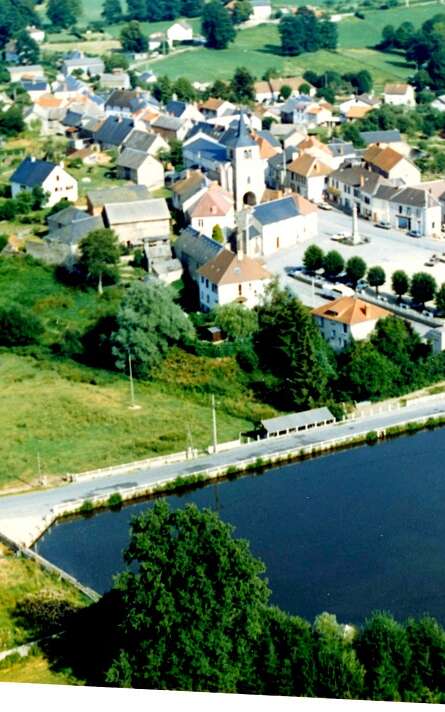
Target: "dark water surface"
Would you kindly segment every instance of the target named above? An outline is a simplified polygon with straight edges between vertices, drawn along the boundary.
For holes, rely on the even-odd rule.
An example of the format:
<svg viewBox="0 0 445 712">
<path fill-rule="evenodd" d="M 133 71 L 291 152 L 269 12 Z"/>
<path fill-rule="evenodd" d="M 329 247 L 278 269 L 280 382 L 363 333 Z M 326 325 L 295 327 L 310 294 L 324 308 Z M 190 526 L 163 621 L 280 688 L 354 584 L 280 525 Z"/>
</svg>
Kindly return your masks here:
<svg viewBox="0 0 445 712">
<path fill-rule="evenodd" d="M 222 518 L 236 526 L 235 535 L 250 540 L 252 551 L 266 563 L 273 602 L 288 611 L 310 619 L 323 610 L 334 612 L 342 622 L 360 622 L 374 609 L 389 609 L 398 619 L 429 612 L 445 624 L 445 429 L 401 438 L 372 447 L 363 447 L 271 470 L 263 474 L 207 486 L 180 496 L 171 494 L 167 498 L 174 509 L 192 501 L 200 507 L 217 508 Z M 96 590 L 103 592 L 110 587 L 113 575 L 122 569 L 122 550 L 127 544 L 131 516 L 153 505 L 153 500 L 127 506 L 118 511 L 102 511 L 88 517 L 62 521 L 51 528 L 35 547 L 38 552 Z"/>
</svg>

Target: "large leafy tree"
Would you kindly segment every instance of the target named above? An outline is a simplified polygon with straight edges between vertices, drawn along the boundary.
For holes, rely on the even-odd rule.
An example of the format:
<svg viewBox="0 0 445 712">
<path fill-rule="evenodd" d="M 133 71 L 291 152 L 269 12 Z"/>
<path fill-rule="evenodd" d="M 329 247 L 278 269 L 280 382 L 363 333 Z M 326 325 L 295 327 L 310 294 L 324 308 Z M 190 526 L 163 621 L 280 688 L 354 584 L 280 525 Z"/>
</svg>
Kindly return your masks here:
<svg viewBox="0 0 445 712">
<path fill-rule="evenodd" d="M 252 556 L 247 541 L 233 539 L 233 527 L 221 521 L 215 513 L 189 505 L 181 510 L 171 511 L 167 503 L 160 501 L 152 508 L 133 520 L 129 547 L 125 554 L 125 561 L 132 568 L 118 576 L 115 586 L 121 597 L 124 613 L 120 628 L 120 652 L 108 671 L 107 680 L 111 684 L 125 687 L 225 692 L 235 692 L 251 674 L 252 648 L 261 631 L 261 621 L 270 593 L 262 576 L 265 566 Z"/>
<path fill-rule="evenodd" d="M 196 17 L 202 14 L 204 4 L 203 0 L 182 0 L 181 7 L 181 14 L 187 17 Z"/>
<path fill-rule="evenodd" d="M 420 375 L 419 360 L 426 354 L 418 334 L 414 330 L 411 323 L 394 316 L 390 316 L 378 321 L 370 340 L 377 350 L 399 368 L 401 377 L 400 385 L 414 385 L 418 376 Z"/>
<path fill-rule="evenodd" d="M 13 36 L 31 24 L 39 25 L 39 18 L 34 8 L 34 3 L 30 0 L 2 0 L 1 6 L 0 29 L 0 47 L 3 47 L 6 42 Z"/>
<path fill-rule="evenodd" d="M 410 283 L 408 275 L 402 270 L 396 270 L 393 274 L 391 283 L 392 289 L 397 296 L 399 301 L 403 295 L 407 293 L 409 289 Z"/>
<path fill-rule="evenodd" d="M 123 27 L 120 34 L 120 40 L 124 50 L 130 52 L 143 52 L 147 50 L 148 46 L 148 42 L 147 38 L 142 31 L 139 22 L 135 20 L 133 20 Z"/>
<path fill-rule="evenodd" d="M 224 49 L 235 39 L 236 33 L 228 11 L 219 0 L 211 0 L 211 2 L 205 4 L 202 16 L 202 32 L 206 39 L 207 46 L 214 49 Z"/>
<path fill-rule="evenodd" d="M 369 268 L 368 273 L 368 279 L 369 285 L 375 288 L 376 294 L 378 294 L 378 290 L 381 285 L 382 287 L 385 282 L 386 278 L 385 272 L 382 267 L 378 266 L 374 266 Z"/>
<path fill-rule="evenodd" d="M 127 290 L 117 314 L 118 327 L 114 337 L 114 353 L 117 367 L 125 371 L 130 353 L 132 357 L 135 374 L 140 377 L 149 377 L 165 356 L 172 345 L 193 337 L 194 331 L 189 319 L 179 306 L 174 302 L 174 295 L 171 289 L 157 280 L 153 279 L 145 283 L 135 283 Z"/>
<path fill-rule="evenodd" d="M 409 691 L 405 694 L 404 699 L 408 701 L 437 702 L 443 702 L 443 692 L 445 688 L 445 633 L 443 629 L 435 619 L 429 616 L 425 616 L 418 620 L 409 619 L 406 624 L 406 630 L 408 641 L 411 651 L 411 656 L 408 674 L 407 686 Z"/>
<path fill-rule="evenodd" d="M 340 253 L 336 250 L 332 250 L 325 255 L 323 259 L 323 268 L 326 275 L 330 278 L 334 278 L 338 276 L 343 270 L 345 265 L 344 260 Z"/>
<path fill-rule="evenodd" d="M 255 97 L 254 83 L 255 77 L 244 67 L 238 67 L 235 71 L 230 84 L 234 100 L 241 103 L 246 102 L 253 101 Z"/>
<path fill-rule="evenodd" d="M 214 316 L 215 324 L 225 332 L 230 339 L 234 341 L 242 339 L 250 339 L 258 330 L 258 316 L 256 312 L 248 309 L 240 304 L 235 303 L 216 307 L 214 311 Z"/>
<path fill-rule="evenodd" d="M 321 248 L 317 245 L 313 244 L 308 247 L 305 252 L 303 258 L 303 264 L 306 270 L 310 273 L 314 273 L 323 267 L 324 254 Z"/>
<path fill-rule="evenodd" d="M 422 305 L 434 298 L 437 290 L 437 284 L 435 279 L 430 274 L 423 272 L 415 273 L 411 279 L 410 292 L 411 296 L 415 303 Z"/>
<path fill-rule="evenodd" d="M 16 51 L 22 64 L 36 64 L 39 60 L 40 54 L 40 50 L 39 46 L 26 30 L 21 30 L 16 37 Z"/>
<path fill-rule="evenodd" d="M 355 699 L 360 698 L 363 692 L 365 670 L 359 661 L 352 645 L 351 637 L 346 634 L 343 626 L 338 623 L 335 615 L 324 613 L 316 617 L 313 628 L 315 640 L 314 662 L 317 673 L 315 688 L 315 694 L 319 697 Z"/>
<path fill-rule="evenodd" d="M 312 407 L 324 401 L 328 396 L 328 381 L 333 372 L 330 364 L 328 347 L 322 338 L 308 309 L 287 290 L 282 290 L 274 283 L 270 289 L 264 304 L 258 309 L 259 323 L 259 331 L 256 337 L 256 346 L 263 370 L 272 376 L 270 384 L 283 407 L 290 409 Z"/>
<path fill-rule="evenodd" d="M 47 11 L 47 15 L 52 24 L 56 27 L 65 29 L 75 25 L 82 13 L 82 5 L 81 0 L 48 0 Z"/>
<path fill-rule="evenodd" d="M 359 280 L 363 278 L 366 272 L 366 264 L 364 260 L 358 256 L 353 256 L 347 261 L 346 266 L 346 273 L 348 278 L 354 287 L 355 288 Z"/>
<path fill-rule="evenodd" d="M 401 377 L 399 369 L 392 361 L 377 350 L 374 345 L 368 342 L 359 342 L 352 345 L 350 352 L 346 355 L 341 371 L 341 386 L 348 396 L 357 401 L 365 400 L 369 398 L 375 399 L 389 397 L 395 394 Z"/>
<path fill-rule="evenodd" d="M 253 11 L 252 6 L 250 0 L 236 0 L 233 10 L 232 15 L 232 22 L 236 25 L 240 24 L 248 20 Z"/>
<path fill-rule="evenodd" d="M 117 277 L 116 272 L 116 267 L 119 262 L 120 253 L 118 239 L 113 230 L 107 228 L 103 228 L 91 232 L 82 239 L 79 244 L 80 257 L 79 261 L 88 276 L 97 282 L 98 288 L 98 292 L 101 294 L 103 290 L 103 277 L 106 276 L 115 281 Z"/>
<path fill-rule="evenodd" d="M 406 677 L 411 659 L 411 653 L 405 628 L 390 615 L 383 612 L 376 612 L 367 620 L 359 635 L 356 645 L 358 656 L 366 670 L 365 679 L 366 696 L 374 700 L 401 700 Z"/>
<path fill-rule="evenodd" d="M 101 15 L 108 24 L 114 24 L 120 22 L 122 18 L 123 14 L 121 5 L 120 0 L 104 0 L 102 8 Z"/>
<path fill-rule="evenodd" d="M 30 310 L 18 305 L 7 305 L 0 307 L 0 345 L 9 346 L 18 346 L 36 343 L 39 339 L 44 329 L 40 318 Z"/>
</svg>

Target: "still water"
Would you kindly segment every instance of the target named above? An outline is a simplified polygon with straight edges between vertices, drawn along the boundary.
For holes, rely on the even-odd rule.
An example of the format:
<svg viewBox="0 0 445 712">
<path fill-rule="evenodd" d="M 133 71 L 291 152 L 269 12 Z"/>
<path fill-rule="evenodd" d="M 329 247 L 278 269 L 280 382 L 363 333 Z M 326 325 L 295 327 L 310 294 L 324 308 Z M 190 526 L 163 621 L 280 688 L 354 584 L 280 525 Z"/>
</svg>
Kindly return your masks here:
<svg viewBox="0 0 445 712">
<path fill-rule="evenodd" d="M 235 535 L 249 540 L 253 553 L 265 562 L 272 595 L 271 601 L 286 610 L 310 619 L 323 610 L 335 613 L 342 622 L 360 623 L 373 609 L 386 609 L 399 618 L 430 612 L 445 624 L 445 429 L 401 438 L 372 447 L 362 447 L 300 463 L 272 469 L 261 475 L 253 475 L 192 491 L 182 496 L 172 495 L 166 497 L 174 509 L 192 501 L 199 506 L 218 510 L 222 518 L 235 526 Z M 113 575 L 123 569 L 122 552 L 127 544 L 131 517 L 154 504 L 152 500 L 126 506 L 119 511 L 102 511 L 86 518 L 80 517 L 55 524 L 36 545 L 37 552 L 102 593 L 110 587 Z"/>
</svg>

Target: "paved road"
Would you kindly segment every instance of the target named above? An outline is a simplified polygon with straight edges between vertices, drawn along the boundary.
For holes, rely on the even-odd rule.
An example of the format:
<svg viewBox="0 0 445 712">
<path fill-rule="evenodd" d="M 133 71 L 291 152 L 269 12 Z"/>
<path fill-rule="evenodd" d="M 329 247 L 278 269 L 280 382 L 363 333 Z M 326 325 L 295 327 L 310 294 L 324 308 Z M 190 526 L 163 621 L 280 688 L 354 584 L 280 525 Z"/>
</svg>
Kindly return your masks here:
<svg viewBox="0 0 445 712">
<path fill-rule="evenodd" d="M 57 488 L 18 495 L 0 497 L 0 531 L 17 542 L 25 542 L 30 532 L 35 530 L 54 505 L 113 492 L 118 488 L 123 489 L 167 480 L 197 472 L 201 472 L 213 467 L 231 465 L 248 458 L 265 457 L 290 449 L 318 443 L 340 436 L 353 436 L 373 429 L 397 424 L 407 420 L 437 415 L 441 413 L 445 414 L 445 395 L 429 402 L 418 403 L 395 411 L 377 414 L 353 421 L 348 421 L 305 433 L 276 439 L 253 442 L 228 451 L 201 457 L 181 463 L 167 465 L 116 475 L 108 475 L 95 480 L 82 480 Z"/>
</svg>

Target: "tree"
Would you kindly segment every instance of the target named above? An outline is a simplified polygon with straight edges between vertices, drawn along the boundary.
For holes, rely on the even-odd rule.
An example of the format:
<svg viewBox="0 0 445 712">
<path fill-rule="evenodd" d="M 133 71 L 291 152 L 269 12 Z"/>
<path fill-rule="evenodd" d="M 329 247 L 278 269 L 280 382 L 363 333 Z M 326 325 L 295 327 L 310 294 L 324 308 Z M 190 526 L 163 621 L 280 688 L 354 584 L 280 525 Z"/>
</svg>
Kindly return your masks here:
<svg viewBox="0 0 445 712">
<path fill-rule="evenodd" d="M 123 16 L 120 0 L 104 0 L 102 8 L 101 15 L 108 24 L 114 24 L 120 22 Z"/>
<path fill-rule="evenodd" d="M 197 17 L 201 15 L 203 10 L 204 4 L 203 0 L 182 0 L 181 11 L 181 15 L 188 17 Z"/>
<path fill-rule="evenodd" d="M 402 270 L 396 270 L 393 274 L 391 283 L 392 289 L 397 296 L 399 302 L 404 294 L 408 292 L 410 284 L 409 278 L 407 274 Z"/>
<path fill-rule="evenodd" d="M 313 244 L 308 247 L 305 252 L 303 258 L 303 264 L 306 270 L 310 273 L 314 273 L 323 267 L 324 254 L 321 248 L 317 245 Z"/>
<path fill-rule="evenodd" d="M 111 53 L 103 57 L 105 72 L 112 73 L 114 69 L 118 69 L 116 68 L 127 70 L 129 67 L 129 61 L 127 57 L 121 53 Z"/>
<path fill-rule="evenodd" d="M 179 77 L 175 82 L 173 86 L 173 91 L 177 97 L 181 101 L 192 102 L 196 100 L 196 91 L 193 86 L 189 79 L 183 77 Z"/>
<path fill-rule="evenodd" d="M 368 281 L 370 286 L 375 288 L 376 294 L 378 294 L 378 288 L 385 283 L 386 277 L 384 270 L 379 266 L 374 266 L 369 268 L 367 276 Z"/>
<path fill-rule="evenodd" d="M 431 693 L 435 694 L 442 693 L 445 688 L 445 633 L 443 629 L 435 619 L 429 616 L 425 616 L 418 620 L 408 619 L 406 626 L 406 631 L 408 642 L 411 652 L 411 657 L 406 685 L 409 691 L 403 698 L 408 701 L 437 702 L 443 702 L 443 699 L 431 699 Z"/>
<path fill-rule="evenodd" d="M 147 37 L 143 34 L 138 21 L 134 20 L 123 27 L 120 33 L 120 39 L 123 49 L 128 52 L 132 52 L 136 53 L 141 52 L 145 52 L 148 48 L 148 42 Z"/>
<path fill-rule="evenodd" d="M 1 134 L 7 137 L 13 137 L 24 131 L 25 127 L 22 110 L 20 106 L 15 105 L 10 107 L 6 112 L 0 112 L 0 134 Z"/>
<path fill-rule="evenodd" d="M 423 272 L 415 273 L 411 279 L 410 294 L 414 302 L 422 306 L 428 301 L 432 300 L 435 296 L 437 289 L 437 284 L 435 279 L 427 273 Z"/>
<path fill-rule="evenodd" d="M 243 339 L 250 339 L 258 330 L 258 316 L 256 312 L 245 307 L 239 304 L 234 303 L 216 307 L 214 311 L 214 319 L 215 323 L 221 330 L 225 332 L 230 340 L 235 341 Z"/>
<path fill-rule="evenodd" d="M 236 0 L 233 10 L 232 15 L 232 21 L 234 25 L 238 25 L 242 23 L 247 21 L 251 15 L 253 11 L 252 6 L 250 0 Z"/>
<path fill-rule="evenodd" d="M 287 290 L 282 290 L 273 282 L 262 305 L 258 308 L 259 330 L 255 340 L 257 352 L 264 372 L 270 376 L 269 385 L 281 407 L 290 409 L 316 406 L 328 397 L 328 378 L 334 374 L 328 357 L 329 351 L 308 309 Z"/>
<path fill-rule="evenodd" d="M 251 650 L 261 631 L 261 619 L 271 593 L 261 576 L 265 566 L 253 557 L 246 541 L 233 538 L 233 527 L 221 521 L 216 513 L 206 509 L 201 511 L 194 504 L 172 512 L 166 502 L 160 501 L 147 511 L 133 519 L 129 546 L 125 553 L 125 562 L 132 568 L 118 576 L 115 587 L 123 603 L 123 618 L 119 628 L 121 650 L 108 671 L 107 683 L 124 687 L 224 692 L 236 692 L 242 681 L 250 676 Z"/>
<path fill-rule="evenodd" d="M 341 128 L 341 133 L 344 140 L 347 141 L 352 142 L 355 147 L 360 148 L 364 147 L 365 143 L 363 139 L 360 134 L 360 129 L 356 122 L 345 122 Z"/>
<path fill-rule="evenodd" d="M 38 317 L 30 310 L 17 304 L 9 306 L 6 305 L 0 306 L 0 345 L 5 346 L 20 346 L 37 343 L 43 331 L 43 325 L 40 318 Z"/>
<path fill-rule="evenodd" d="M 212 0 L 204 6 L 202 17 L 202 32 L 206 39 L 207 47 L 215 49 L 224 49 L 235 39 L 236 33 L 227 9 L 223 6 L 219 0 Z"/>
<path fill-rule="evenodd" d="M 346 271 L 347 277 L 355 288 L 359 280 L 363 278 L 366 273 L 366 264 L 364 260 L 358 256 L 353 256 L 347 261 L 346 266 Z"/>
<path fill-rule="evenodd" d="M 330 278 L 334 278 L 338 276 L 344 269 L 344 260 L 338 251 L 332 250 L 325 255 L 323 259 L 323 268 L 326 275 Z"/>
<path fill-rule="evenodd" d="M 316 618 L 313 626 L 315 641 L 314 659 L 316 671 L 315 696 L 319 697 L 355 699 L 362 697 L 365 670 L 358 660 L 352 645 L 351 638 L 345 635 L 343 626 L 338 623 L 335 615 L 323 613 Z"/>
<path fill-rule="evenodd" d="M 98 287 L 98 293 L 102 295 L 103 289 L 103 275 L 116 279 L 116 267 L 119 262 L 120 255 L 118 239 L 116 235 L 111 229 L 103 228 L 91 232 L 82 239 L 79 244 L 80 257 L 79 261 L 81 265 L 85 270 L 88 276 L 97 281 Z"/>
<path fill-rule="evenodd" d="M 281 87 L 280 92 L 280 97 L 285 101 L 290 97 L 292 93 L 292 89 L 289 85 L 285 84 Z"/>
<path fill-rule="evenodd" d="M 2 0 L 1 8 L 2 14 L 0 24 L 0 47 L 3 48 L 6 42 L 20 31 L 31 25 L 39 25 L 39 17 L 34 8 L 34 4 L 28 0 Z"/>
<path fill-rule="evenodd" d="M 318 49 L 334 50 L 337 48 L 338 38 L 338 32 L 337 23 L 334 23 L 329 20 L 323 20 L 323 19 L 317 22 Z"/>
<path fill-rule="evenodd" d="M 143 21 L 148 19 L 147 6 L 146 0 L 127 0 L 128 13 L 128 17 L 132 20 Z"/>
<path fill-rule="evenodd" d="M 164 104 L 168 103 L 172 99 L 173 93 L 173 86 L 170 80 L 167 76 L 160 76 L 154 84 L 152 91 L 154 97 L 159 101 Z"/>
<path fill-rule="evenodd" d="M 75 25 L 82 13 L 82 7 L 81 0 L 48 0 L 47 11 L 48 20 L 56 27 L 66 29 L 74 25 Z"/>
<path fill-rule="evenodd" d="M 157 280 L 152 279 L 145 283 L 134 283 L 126 292 L 117 314 L 118 329 L 115 333 L 113 350 L 118 368 L 125 371 L 128 363 L 128 353 L 132 355 L 134 374 L 142 378 L 150 377 L 153 371 L 162 361 L 170 347 L 194 336 L 194 330 L 188 317 L 174 301 L 174 292 Z"/>
<path fill-rule="evenodd" d="M 405 678 L 410 664 L 411 654 L 405 629 L 401 624 L 397 623 L 391 615 L 383 612 L 376 612 L 367 620 L 357 639 L 356 648 L 360 660 L 365 668 L 365 686 L 366 696 L 373 700 L 389 700 L 398 701 L 402 699 L 402 692 Z"/>
<path fill-rule="evenodd" d="M 224 234 L 222 229 L 220 225 L 216 224 L 213 228 L 212 233 L 212 239 L 221 244 L 224 244 L 225 240 Z"/>
<path fill-rule="evenodd" d="M 444 314 L 445 312 L 445 283 L 442 283 L 436 294 L 435 300 L 436 306 L 440 314 Z"/>
<path fill-rule="evenodd" d="M 235 71 L 230 84 L 234 100 L 240 103 L 249 102 L 254 100 L 255 96 L 254 83 L 255 79 L 245 67 L 238 67 Z"/>
<path fill-rule="evenodd" d="M 424 354 L 424 347 L 418 334 L 414 330 L 410 322 L 405 321 L 395 316 L 389 316 L 383 319 L 379 319 L 370 339 L 379 353 L 391 360 L 400 370 L 399 386 L 409 385 L 413 387 L 420 373 L 419 362 Z"/>
<path fill-rule="evenodd" d="M 358 342 L 353 344 L 343 366 L 341 377 L 342 388 L 353 400 L 360 401 L 371 398 L 378 399 L 390 397 L 397 392 L 396 384 L 400 382 L 400 372 L 390 359 L 379 353 L 373 344 L 366 342 Z"/>
<path fill-rule="evenodd" d="M 26 30 L 23 30 L 16 35 L 16 51 L 19 57 L 21 64 L 35 64 L 39 61 L 40 55 L 40 50 L 39 46 Z"/>
</svg>

